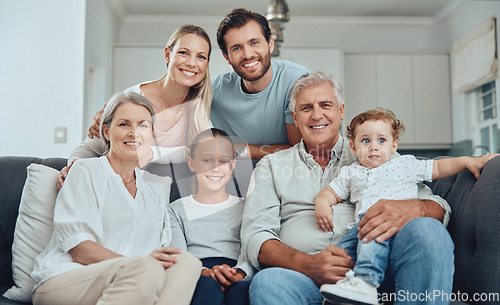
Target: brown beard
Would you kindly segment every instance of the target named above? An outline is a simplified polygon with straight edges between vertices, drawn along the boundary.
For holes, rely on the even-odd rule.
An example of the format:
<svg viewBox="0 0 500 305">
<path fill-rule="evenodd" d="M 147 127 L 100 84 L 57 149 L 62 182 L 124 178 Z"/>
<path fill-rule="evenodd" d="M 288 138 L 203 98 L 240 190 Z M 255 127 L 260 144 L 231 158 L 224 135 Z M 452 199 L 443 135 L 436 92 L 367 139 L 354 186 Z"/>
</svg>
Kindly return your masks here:
<svg viewBox="0 0 500 305">
<path fill-rule="evenodd" d="M 255 81 L 260 79 L 266 74 L 269 69 L 271 65 L 271 55 L 269 51 L 264 57 L 260 57 L 262 68 L 255 76 L 246 74 L 240 66 L 236 66 L 232 64 L 231 64 L 234 70 L 243 80 L 248 81 Z"/>
</svg>

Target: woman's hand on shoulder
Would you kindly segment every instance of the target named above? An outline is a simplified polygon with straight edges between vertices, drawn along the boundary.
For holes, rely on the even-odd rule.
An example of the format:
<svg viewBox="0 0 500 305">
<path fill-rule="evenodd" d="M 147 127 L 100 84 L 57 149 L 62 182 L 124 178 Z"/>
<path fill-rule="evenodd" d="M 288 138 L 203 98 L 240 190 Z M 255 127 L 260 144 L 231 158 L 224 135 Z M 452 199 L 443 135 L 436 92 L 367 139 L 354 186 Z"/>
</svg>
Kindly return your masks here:
<svg viewBox="0 0 500 305">
<path fill-rule="evenodd" d="M 88 132 L 88 137 L 92 139 L 93 138 L 95 137 L 100 138 L 100 122 L 105 108 L 107 104 L 108 103 L 105 103 L 102 109 L 97 112 L 93 118 L 93 121 L 91 126 L 89 127 Z"/>
<path fill-rule="evenodd" d="M 68 165 L 62 168 L 62 169 L 60 172 L 59 178 L 58 179 L 56 185 L 58 189 L 61 189 L 63 185 L 69 171 L 72 166 L 76 160 L 77 159 L 75 159 Z"/>
<path fill-rule="evenodd" d="M 162 266 L 166 269 L 171 267 L 177 262 L 177 258 L 172 255 L 176 254 L 180 254 L 181 252 L 179 249 L 170 247 L 162 247 L 160 248 L 155 250 L 150 253 L 149 255 L 154 258 L 161 262 Z"/>
</svg>

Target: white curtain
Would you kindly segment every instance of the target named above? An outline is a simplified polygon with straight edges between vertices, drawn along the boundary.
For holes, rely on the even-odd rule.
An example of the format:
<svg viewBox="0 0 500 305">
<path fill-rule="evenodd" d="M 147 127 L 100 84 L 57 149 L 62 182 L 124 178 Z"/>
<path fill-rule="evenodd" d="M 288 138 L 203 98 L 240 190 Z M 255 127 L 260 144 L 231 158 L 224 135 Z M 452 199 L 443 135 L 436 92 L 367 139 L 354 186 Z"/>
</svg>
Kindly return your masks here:
<svg viewBox="0 0 500 305">
<path fill-rule="evenodd" d="M 454 60 L 454 70 L 453 89 L 461 93 L 472 90 L 493 80 L 498 77 L 498 64 L 496 56 L 496 19 L 493 17 L 467 33 L 454 42 L 453 48 Z"/>
</svg>

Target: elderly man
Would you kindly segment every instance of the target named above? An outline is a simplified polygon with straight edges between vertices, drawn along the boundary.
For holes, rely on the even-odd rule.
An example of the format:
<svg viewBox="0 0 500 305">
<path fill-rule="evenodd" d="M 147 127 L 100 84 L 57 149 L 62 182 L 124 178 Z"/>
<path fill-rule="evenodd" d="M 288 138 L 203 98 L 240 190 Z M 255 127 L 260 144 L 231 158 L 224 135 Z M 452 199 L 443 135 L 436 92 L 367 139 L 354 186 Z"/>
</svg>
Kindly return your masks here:
<svg viewBox="0 0 500 305">
<path fill-rule="evenodd" d="M 318 287 L 324 284 L 337 283 L 355 264 L 345 250 L 335 246 L 347 231 L 346 225 L 354 221 L 354 206 L 346 201 L 333 207 L 334 232 L 324 232 L 315 225 L 314 198 L 339 172 L 341 167 L 352 163 L 355 159 L 346 140 L 339 134 L 340 124 L 344 117 L 344 105 L 341 85 L 333 77 L 321 72 L 316 72 L 299 79 L 292 88 L 290 107 L 295 124 L 302 134 L 303 140 L 291 148 L 265 157 L 256 166 L 243 218 L 242 234 L 243 248 L 252 264 L 260 270 L 254 278 L 250 290 L 251 304 L 320 304 L 323 300 Z M 453 244 L 444 226 L 449 218 L 449 206 L 442 198 L 432 195 L 429 188 L 422 185 L 419 189 L 419 199 L 399 201 L 391 200 L 381 200 L 368 211 L 359 226 L 359 238 L 368 241 L 373 239 L 384 240 L 394 236 L 388 270 L 379 292 L 395 292 L 395 294 L 380 294 L 380 301 L 443 304 L 447 299 L 436 297 L 437 293 L 451 293 L 453 274 Z"/>
</svg>

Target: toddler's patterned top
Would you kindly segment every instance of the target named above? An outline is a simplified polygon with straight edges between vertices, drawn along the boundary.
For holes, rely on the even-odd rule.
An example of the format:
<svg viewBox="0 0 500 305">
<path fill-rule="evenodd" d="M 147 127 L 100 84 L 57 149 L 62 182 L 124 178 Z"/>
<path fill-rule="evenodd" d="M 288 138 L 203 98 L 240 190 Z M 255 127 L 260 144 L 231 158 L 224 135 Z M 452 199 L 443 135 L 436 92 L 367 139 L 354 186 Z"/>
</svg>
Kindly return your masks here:
<svg viewBox="0 0 500 305">
<path fill-rule="evenodd" d="M 395 157 L 386 163 L 378 167 L 370 169 L 365 167 L 358 162 L 351 164 L 353 165 L 343 167 L 339 175 L 328 184 L 340 198 L 345 199 L 350 197 L 350 201 L 356 205 L 356 222 L 359 221 L 359 215 L 365 214 L 369 208 L 381 199 L 385 199 L 400 200 L 417 198 L 418 187 L 417 183 L 432 180 L 433 160 L 417 160 L 413 155 L 406 155 Z"/>
</svg>

